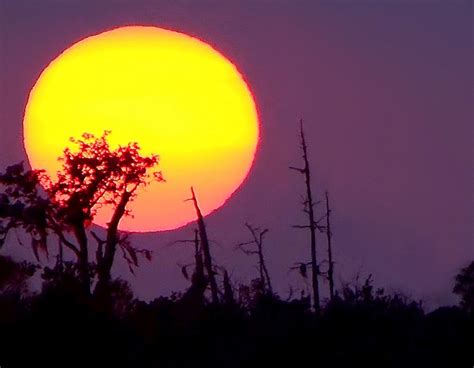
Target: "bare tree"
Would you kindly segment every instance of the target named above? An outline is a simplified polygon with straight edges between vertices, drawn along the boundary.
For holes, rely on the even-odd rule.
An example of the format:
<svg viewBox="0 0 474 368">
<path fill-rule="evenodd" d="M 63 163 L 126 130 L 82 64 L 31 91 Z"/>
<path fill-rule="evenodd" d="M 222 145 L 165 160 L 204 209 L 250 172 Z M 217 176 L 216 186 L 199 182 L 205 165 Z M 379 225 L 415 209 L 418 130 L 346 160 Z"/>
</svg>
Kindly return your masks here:
<svg viewBox="0 0 474 368">
<path fill-rule="evenodd" d="M 327 242 L 328 264 L 328 268 L 327 275 L 329 283 L 330 295 L 330 299 L 333 300 L 335 295 L 334 286 L 334 265 L 332 253 L 332 234 L 331 230 L 330 217 L 331 211 L 329 203 L 329 195 L 327 191 L 325 192 L 326 206 L 326 225 L 325 232 L 327 236 Z"/>
<path fill-rule="evenodd" d="M 198 226 L 199 233 L 201 245 L 204 257 L 204 263 L 207 273 L 211 290 L 212 304 L 219 304 L 217 281 L 216 283 L 215 273 L 213 269 L 212 259 L 210 251 L 210 247 L 205 224 L 203 216 L 199 206 L 197 198 L 193 187 L 191 187 L 191 191 L 192 195 L 191 199 L 194 205 L 196 211 Z"/>
<path fill-rule="evenodd" d="M 311 267 L 312 274 L 313 306 L 316 313 L 320 313 L 320 306 L 319 283 L 318 279 L 319 273 L 319 267 L 317 259 L 317 245 L 316 230 L 320 230 L 324 227 L 318 225 L 323 218 L 317 220 L 315 214 L 315 206 L 318 204 L 314 202 L 311 184 L 311 174 L 308 156 L 307 144 L 306 141 L 303 128 L 303 121 L 301 118 L 300 123 L 300 139 L 303 162 L 303 168 L 293 167 L 289 168 L 296 171 L 303 175 L 305 182 L 306 195 L 303 204 L 303 210 L 308 218 L 308 225 L 294 225 L 293 228 L 308 229 L 310 234 Z"/>
<path fill-rule="evenodd" d="M 223 269 L 223 291 L 224 289 L 223 295 L 224 303 L 228 305 L 235 305 L 234 290 L 229 276 L 227 270 Z"/>
<path fill-rule="evenodd" d="M 209 283 L 204 271 L 204 265 L 199 236 L 199 229 L 194 229 L 194 239 L 177 240 L 170 244 L 191 244 L 194 248 L 194 262 L 189 264 L 181 265 L 181 272 L 186 279 L 191 281 L 191 285 L 184 294 L 182 300 L 188 302 L 201 305 L 205 302 L 204 294 Z M 191 278 L 188 270 L 192 266 L 194 269 Z"/>
<path fill-rule="evenodd" d="M 268 228 L 263 230 L 254 227 L 247 222 L 245 225 L 249 231 L 252 237 L 252 240 L 237 245 L 237 248 L 244 252 L 247 255 L 258 255 L 258 264 L 260 279 L 262 283 L 263 288 L 268 290 L 269 294 L 273 294 L 270 276 L 265 262 L 263 250 L 263 242 L 265 234 L 268 232 Z M 256 249 L 254 248 L 249 249 L 250 244 L 256 246 Z"/>
</svg>

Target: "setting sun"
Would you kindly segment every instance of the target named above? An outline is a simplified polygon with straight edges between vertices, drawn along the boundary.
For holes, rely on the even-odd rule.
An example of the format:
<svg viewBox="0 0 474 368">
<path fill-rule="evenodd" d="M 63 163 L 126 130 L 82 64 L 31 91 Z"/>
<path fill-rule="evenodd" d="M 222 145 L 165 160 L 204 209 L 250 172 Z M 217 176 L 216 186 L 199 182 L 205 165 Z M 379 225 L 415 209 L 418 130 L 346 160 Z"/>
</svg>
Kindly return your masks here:
<svg viewBox="0 0 474 368">
<path fill-rule="evenodd" d="M 80 137 L 84 131 L 99 136 L 106 130 L 112 131 L 109 139 L 113 147 L 137 141 L 145 155 L 156 153 L 161 157 L 159 167 L 167 183 L 154 183 L 140 190 L 136 199 L 129 206 L 134 215 L 123 219 L 120 229 L 131 231 L 153 231 L 174 229 L 193 221 L 195 217 L 193 206 L 183 200 L 190 198 L 190 185 L 195 187 L 204 214 L 208 214 L 222 205 L 242 183 L 251 168 L 259 137 L 259 125 L 255 104 L 246 82 L 233 64 L 208 44 L 187 35 L 159 28 L 134 26 L 120 28 L 87 38 L 71 46 L 47 66 L 31 91 L 24 115 L 24 142 L 30 163 L 33 168 L 44 169 L 53 177 L 62 165 L 57 159 L 69 144 L 69 137 Z M 104 226 L 111 216 L 110 209 L 102 208 L 94 221 Z"/>
</svg>

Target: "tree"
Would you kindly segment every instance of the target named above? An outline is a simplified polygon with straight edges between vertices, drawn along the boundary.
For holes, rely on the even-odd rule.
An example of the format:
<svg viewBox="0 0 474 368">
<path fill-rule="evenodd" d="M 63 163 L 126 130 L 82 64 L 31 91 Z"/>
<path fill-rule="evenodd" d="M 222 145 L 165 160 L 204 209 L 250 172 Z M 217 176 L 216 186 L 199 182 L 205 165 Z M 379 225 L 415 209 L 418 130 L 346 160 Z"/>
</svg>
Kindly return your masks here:
<svg viewBox="0 0 474 368">
<path fill-rule="evenodd" d="M 27 290 L 27 280 L 34 275 L 38 267 L 38 266 L 26 261 L 18 262 L 14 261 L 11 257 L 0 255 L 0 294 L 7 294 L 11 293 L 21 294 Z"/>
<path fill-rule="evenodd" d="M 461 297 L 461 306 L 470 313 L 474 314 L 474 260 L 468 266 L 462 269 L 456 277 L 453 292 L 457 294 Z"/>
<path fill-rule="evenodd" d="M 313 305 L 316 314 L 320 312 L 320 306 L 319 283 L 318 279 L 319 273 L 319 267 L 317 259 L 317 245 L 316 230 L 322 230 L 325 228 L 319 225 L 323 218 L 316 220 L 315 207 L 317 203 L 313 201 L 313 196 L 311 184 L 311 174 L 308 156 L 307 145 L 303 128 L 303 121 L 300 119 L 300 136 L 303 164 L 303 168 L 291 167 L 289 168 L 300 173 L 304 176 L 306 196 L 303 202 L 303 211 L 307 214 L 308 220 L 308 225 L 294 225 L 295 228 L 308 229 L 310 234 L 310 246 L 311 260 L 310 264 L 312 273 Z"/>
<path fill-rule="evenodd" d="M 334 264 L 332 250 L 332 236 L 330 218 L 331 211 L 329 203 L 329 195 L 327 191 L 325 192 L 326 216 L 326 224 L 325 231 L 327 238 L 328 267 L 327 276 L 329 282 L 330 296 L 331 301 L 333 300 L 335 295 L 334 284 Z"/>
<path fill-rule="evenodd" d="M 182 273 L 186 280 L 191 280 L 191 285 L 184 294 L 182 300 L 188 303 L 201 306 L 204 305 L 205 299 L 204 295 L 209 283 L 208 278 L 205 273 L 203 257 L 199 237 L 199 230 L 194 228 L 194 239 L 177 240 L 171 244 L 192 244 L 194 248 L 194 262 L 189 264 L 180 265 Z M 195 267 L 190 278 L 189 271 L 188 271 L 190 267 Z"/>
<path fill-rule="evenodd" d="M 247 255 L 257 255 L 258 259 L 258 265 L 260 280 L 262 284 L 263 289 L 267 291 L 271 294 L 273 294 L 273 291 L 269 274 L 265 261 L 263 251 L 263 242 L 265 234 L 268 232 L 268 229 L 260 230 L 247 223 L 245 225 L 249 231 L 252 237 L 252 240 L 237 245 L 237 248 L 244 252 Z M 248 248 L 249 245 L 254 245 L 256 247 L 254 249 Z"/>
<path fill-rule="evenodd" d="M 118 229 L 121 219 L 130 213 L 126 206 L 135 198 L 138 187 L 147 185 L 152 181 L 164 181 L 160 172 L 151 172 L 158 164 L 158 155 L 141 156 L 138 143 L 130 143 L 112 150 L 109 145 L 107 138 L 110 132 L 106 131 L 100 138 L 85 132 L 80 139 L 71 138 L 72 148 L 65 148 L 63 156 L 58 159 L 62 162 L 62 168 L 55 179 L 51 178 L 42 170 L 25 170 L 22 163 L 8 167 L 5 173 L 0 175 L 0 184 L 4 189 L 0 197 L 1 240 L 4 240 L 10 229 L 23 228 L 31 237 L 32 246 L 36 256 L 38 249 L 47 250 L 47 237 L 54 234 L 59 240 L 60 248 L 64 245 L 75 254 L 77 270 L 85 292 L 90 293 L 92 270 L 90 266 L 88 232 L 97 240 L 96 260 L 97 280 L 96 292 L 103 292 L 111 278 L 110 274 L 117 247 L 121 246 L 128 260 L 137 265 L 137 250 L 131 246 L 126 236 L 121 236 Z M 98 210 L 101 206 L 111 206 L 113 210 L 111 218 L 107 224 L 105 240 L 89 230 L 89 226 L 94 219 Z M 148 259 L 149 252 L 142 251 Z"/>
<path fill-rule="evenodd" d="M 207 234 L 204 218 L 200 209 L 194 189 L 191 186 L 191 192 L 192 196 L 190 200 L 192 201 L 196 212 L 200 242 L 202 248 L 204 259 L 204 265 L 206 269 L 209 282 L 211 290 L 212 304 L 219 304 L 217 281 L 216 283 L 215 273 L 212 262 L 212 259 L 210 251 L 210 245 Z"/>
</svg>

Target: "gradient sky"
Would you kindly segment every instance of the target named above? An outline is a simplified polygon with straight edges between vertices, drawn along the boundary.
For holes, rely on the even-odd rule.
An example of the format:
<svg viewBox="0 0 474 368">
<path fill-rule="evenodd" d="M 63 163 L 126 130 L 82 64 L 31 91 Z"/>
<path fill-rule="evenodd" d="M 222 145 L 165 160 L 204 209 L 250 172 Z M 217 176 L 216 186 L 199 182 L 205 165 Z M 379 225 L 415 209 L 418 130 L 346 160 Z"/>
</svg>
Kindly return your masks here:
<svg viewBox="0 0 474 368">
<path fill-rule="evenodd" d="M 291 285 L 295 291 L 308 287 L 297 274 L 288 270 L 295 261 L 309 260 L 308 236 L 290 226 L 304 220 L 299 204 L 304 182 L 287 167 L 301 163 L 297 133 L 299 117 L 305 119 L 316 192 L 320 195 L 327 188 L 333 198 L 336 272 L 338 281 L 351 281 L 359 272 L 362 277 L 372 272 L 377 284 L 421 298 L 430 306 L 456 302 L 451 292 L 454 274 L 474 257 L 473 224 L 473 109 L 472 1 L 338 1 L 332 2 L 296 1 L 192 1 L 0 0 L 0 169 L 26 158 L 22 142 L 22 117 L 29 91 L 45 66 L 67 47 L 88 36 L 123 25 L 155 25 L 193 35 L 212 45 L 236 64 L 251 86 L 260 113 L 262 136 L 254 167 L 247 181 L 226 205 L 208 217 L 209 236 L 215 240 L 214 254 L 217 262 L 226 266 L 236 282 L 245 282 L 258 275 L 253 260 L 233 250 L 236 243 L 248 240 L 244 222 L 269 228 L 266 246 L 269 269 L 279 292 L 285 297 Z M 194 224 L 178 230 L 161 233 L 134 235 L 135 244 L 155 250 L 154 262 L 143 264 L 135 277 L 130 276 L 125 265 L 120 261 L 114 271 L 129 278 L 138 297 L 149 298 L 184 288 L 187 284 L 176 265 L 191 261 L 191 248 L 168 245 L 174 240 L 191 238 Z M 2 251 L 17 256 L 30 255 L 30 250 L 9 242 Z"/>
</svg>

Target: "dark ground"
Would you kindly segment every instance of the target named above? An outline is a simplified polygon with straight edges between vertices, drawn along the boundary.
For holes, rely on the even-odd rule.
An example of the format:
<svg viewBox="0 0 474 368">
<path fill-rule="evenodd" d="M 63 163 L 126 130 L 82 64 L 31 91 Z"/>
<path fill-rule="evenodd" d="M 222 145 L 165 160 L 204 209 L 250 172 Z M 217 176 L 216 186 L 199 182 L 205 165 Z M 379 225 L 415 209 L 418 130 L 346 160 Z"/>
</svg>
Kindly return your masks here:
<svg viewBox="0 0 474 368">
<path fill-rule="evenodd" d="M 471 368 L 474 363 L 474 321 L 468 312 L 458 307 L 444 307 L 426 314 L 420 303 L 409 300 L 401 295 L 387 295 L 380 289 L 375 291 L 369 278 L 364 285 L 346 286 L 331 303 L 326 304 L 320 317 L 311 312 L 308 297 L 286 300 L 262 292 L 257 279 L 251 286 L 241 286 L 235 292 L 234 302 L 224 297 L 218 306 L 177 294 L 170 297 L 161 297 L 148 303 L 136 300 L 125 282 L 116 279 L 107 307 L 100 305 L 94 297 L 81 296 L 76 278 L 66 276 L 60 278 L 50 276 L 44 283 L 42 292 L 36 295 L 26 294 L 18 287 L 4 289 L 0 299 L 0 365 L 5 368 L 26 367 L 242 367 L 252 366 L 269 367 L 275 366 L 356 367 L 420 367 Z"/>
</svg>

